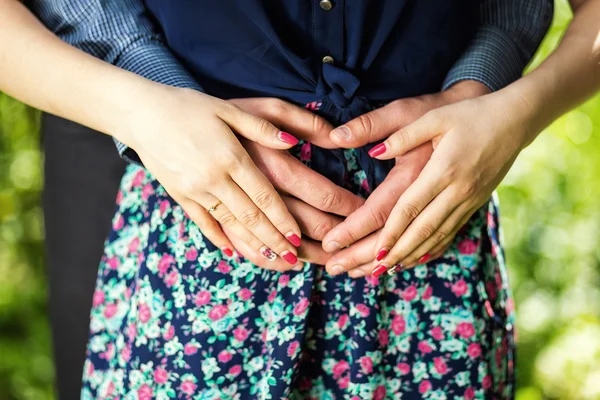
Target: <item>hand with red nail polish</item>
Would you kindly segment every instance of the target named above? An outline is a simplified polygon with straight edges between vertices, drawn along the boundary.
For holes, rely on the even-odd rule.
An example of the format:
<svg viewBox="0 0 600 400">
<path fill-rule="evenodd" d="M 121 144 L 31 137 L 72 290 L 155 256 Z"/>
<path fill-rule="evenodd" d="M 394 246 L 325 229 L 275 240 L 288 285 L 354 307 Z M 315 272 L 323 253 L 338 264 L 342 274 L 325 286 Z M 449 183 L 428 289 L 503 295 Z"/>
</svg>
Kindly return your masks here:
<svg viewBox="0 0 600 400">
<path fill-rule="evenodd" d="M 272 258 L 277 254 L 268 247 L 247 247 L 230 228 L 227 233 L 232 243 L 253 263 L 263 268 L 280 271 L 292 269 L 302 261 L 321 264 L 325 264 L 330 255 L 322 250 L 320 242 L 329 230 L 342 221 L 331 213 L 347 216 L 365 202 L 363 199 L 340 187 L 309 168 L 286 151 L 269 148 L 253 141 L 240 138 L 240 141 L 256 165 L 278 191 L 286 194 L 281 196 L 290 213 L 298 223 L 301 232 L 289 231 L 284 235 L 288 242 L 294 247 L 294 251 L 278 253 L 280 257 Z M 308 110 L 277 99 L 265 98 L 253 98 L 249 99 L 234 99 L 229 101 L 246 111 L 270 122 L 281 130 L 278 135 L 279 139 L 291 145 L 298 143 L 297 138 L 317 144 L 321 147 L 331 148 L 336 146 L 328 139 L 328 134 L 332 128 L 327 122 Z M 335 204 L 325 200 L 331 198 L 339 199 Z"/>
<path fill-rule="evenodd" d="M 489 93 L 489 89 L 480 83 L 473 81 L 463 81 L 440 93 L 411 98 L 399 99 L 347 123 L 331 132 L 330 137 L 333 142 L 344 148 L 355 148 L 374 142 L 384 141 L 372 147 L 369 153 L 372 157 L 379 159 L 395 159 L 395 165 L 386 178 L 370 195 L 364 205 L 352 214 L 341 224 L 330 231 L 323 240 L 323 245 L 326 250 L 334 243 L 339 247 L 351 246 L 342 252 L 351 252 L 355 242 L 368 238 L 385 226 L 392 211 L 401 197 L 417 179 L 429 161 L 433 152 L 432 142 L 426 142 L 396 157 L 390 156 L 390 151 L 394 149 L 390 144 L 394 135 L 404 132 L 405 127 L 435 109 L 466 99 Z M 397 260 L 392 260 L 389 255 L 394 243 L 379 243 L 373 246 L 368 274 L 381 260 L 390 265 L 395 265 Z"/>
</svg>

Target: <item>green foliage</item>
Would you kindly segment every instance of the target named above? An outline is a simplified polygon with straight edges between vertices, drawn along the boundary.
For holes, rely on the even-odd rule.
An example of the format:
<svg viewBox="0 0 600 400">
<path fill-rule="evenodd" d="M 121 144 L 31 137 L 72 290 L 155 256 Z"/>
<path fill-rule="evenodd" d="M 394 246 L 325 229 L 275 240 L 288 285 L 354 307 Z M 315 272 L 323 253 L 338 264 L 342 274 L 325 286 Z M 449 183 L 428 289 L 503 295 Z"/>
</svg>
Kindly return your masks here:
<svg viewBox="0 0 600 400">
<path fill-rule="evenodd" d="M 510 274 L 519 313 L 518 400 L 532 400 L 547 398 L 574 399 L 600 398 L 600 209 L 600 157 L 596 156 L 600 148 L 600 95 L 558 120 L 524 151 L 499 190 Z M 0 93 L 0 399 L 51 399 L 53 378 L 43 258 L 42 215 L 40 207 L 40 192 L 42 185 L 38 130 L 39 114 Z M 532 65 L 537 65 L 556 46 L 571 16 L 565 0 L 558 0 L 554 25 Z"/>
</svg>

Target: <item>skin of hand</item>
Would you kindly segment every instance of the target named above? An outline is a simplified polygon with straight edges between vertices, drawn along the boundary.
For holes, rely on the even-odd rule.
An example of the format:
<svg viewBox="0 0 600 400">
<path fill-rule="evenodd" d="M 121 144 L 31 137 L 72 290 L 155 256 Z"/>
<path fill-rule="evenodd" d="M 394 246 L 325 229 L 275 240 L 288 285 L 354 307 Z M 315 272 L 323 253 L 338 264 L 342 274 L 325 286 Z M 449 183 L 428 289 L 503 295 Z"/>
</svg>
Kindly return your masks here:
<svg viewBox="0 0 600 400">
<path fill-rule="evenodd" d="M 542 130 L 558 117 L 584 101 L 600 89 L 600 0 L 582 0 L 571 2 L 575 11 L 573 20 L 556 50 L 538 68 L 507 87 L 495 93 L 433 110 L 417 121 L 388 138 L 379 149 L 377 159 L 396 157 L 425 142 L 432 141 L 434 149 L 431 159 L 419 177 L 397 203 L 378 239 L 373 255 L 385 253 L 372 274 L 379 275 L 398 262 L 409 267 L 430 254 L 435 255 L 448 245 L 460 228 L 477 209 L 489 199 L 490 195 L 506 174 L 521 150 L 533 141 Z"/>
<path fill-rule="evenodd" d="M 162 86 L 163 93 L 149 104 L 139 107 L 138 113 L 130 119 L 127 135 L 130 139 L 129 145 L 136 151 L 144 165 L 199 226 L 206 225 L 207 209 L 216 206 L 211 215 L 222 225 L 235 232 L 236 236 L 269 259 L 275 259 L 278 255 L 288 263 L 290 269 L 297 263 L 296 246 L 300 245 L 301 230 L 272 184 L 256 166 L 240 142 L 237 135 L 275 149 L 288 149 L 299 141 L 293 136 L 278 129 L 268 121 L 248 113 L 231 103 L 191 90 Z"/>
<path fill-rule="evenodd" d="M 242 138 L 241 143 L 257 166 L 271 182 L 281 195 L 289 211 L 297 222 L 303 235 L 302 245 L 297 249 L 300 262 L 294 269 L 301 269 L 304 262 L 324 264 L 331 255 L 323 251 L 320 242 L 327 232 L 343 220 L 340 216 L 344 217 L 349 215 L 364 204 L 364 199 L 335 184 L 306 166 L 286 151 L 272 149 Z M 281 100 L 272 98 L 230 99 L 235 105 L 256 116 L 269 121 L 280 129 L 290 133 L 299 138 L 324 148 L 333 148 L 338 147 L 328 138 L 332 126 L 322 118 L 305 109 Z M 221 231 L 217 223 L 200 227 L 203 232 L 213 243 L 231 241 L 235 249 L 256 265 L 266 269 L 281 271 L 288 269 L 286 263 L 279 259 L 271 261 L 264 258 L 255 250 L 246 245 L 230 230 L 226 228 Z"/>
<path fill-rule="evenodd" d="M 527 143 L 526 138 L 532 127 L 524 123 L 527 119 L 518 107 L 511 107 L 511 112 L 505 107 L 509 100 L 501 96 L 491 94 L 433 110 L 418 120 L 402 129 L 383 142 L 382 151 L 376 159 L 387 159 L 401 155 L 425 142 L 432 142 L 434 150 L 431 158 L 417 179 L 403 194 L 394 207 L 376 243 L 373 255 L 384 254 L 373 271 L 376 276 L 397 264 L 409 267 L 428 260 L 431 254 L 438 254 L 449 245 L 460 228 L 466 223 L 473 213 L 489 200 L 492 193 L 511 167 L 517 156 Z M 509 102 L 526 109 L 521 97 L 515 96 Z"/>
<path fill-rule="evenodd" d="M 336 275 L 358 268 L 349 276 L 360 277 L 370 273 L 373 258 L 373 248 L 367 250 L 368 244 L 375 245 L 377 231 L 383 227 L 395 204 L 407 188 L 415 181 L 430 158 L 433 150 L 430 142 L 424 144 L 396 158 L 396 164 L 384 181 L 373 192 L 366 201 L 365 204 L 328 233 L 323 240 L 323 248 L 329 252 L 340 251 L 328 260 L 326 267 L 329 274 Z M 330 135 L 332 142 L 341 147 L 350 148 L 362 146 L 370 142 L 386 138 L 431 110 L 465 99 L 489 93 L 489 89 L 484 85 L 475 81 L 461 81 L 444 92 L 394 101 L 383 107 L 362 116 L 332 131 Z"/>
</svg>

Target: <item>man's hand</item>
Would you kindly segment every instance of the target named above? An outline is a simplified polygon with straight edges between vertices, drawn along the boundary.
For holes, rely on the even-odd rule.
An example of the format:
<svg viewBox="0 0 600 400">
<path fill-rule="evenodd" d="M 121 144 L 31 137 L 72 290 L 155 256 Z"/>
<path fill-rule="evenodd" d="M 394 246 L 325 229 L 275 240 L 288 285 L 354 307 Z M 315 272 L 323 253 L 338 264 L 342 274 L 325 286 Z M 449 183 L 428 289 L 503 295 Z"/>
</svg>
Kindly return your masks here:
<svg viewBox="0 0 600 400">
<path fill-rule="evenodd" d="M 307 167 L 286 151 L 271 150 L 254 142 L 241 139 L 242 144 L 256 165 L 280 193 L 289 211 L 297 222 L 304 237 L 298 251 L 298 258 L 302 261 L 321 264 L 325 264 L 330 255 L 323 251 L 320 242 L 328 231 L 341 222 L 342 218 L 336 216 L 347 217 L 364 203 L 364 199 L 336 185 L 321 175 Z M 280 100 L 256 98 L 230 100 L 243 110 L 266 120 L 279 128 L 299 138 L 324 148 L 334 148 L 339 147 L 329 139 L 332 126 L 323 119 L 304 109 Z M 257 252 L 242 243 L 229 232 L 225 230 L 236 249 L 252 262 L 264 268 L 282 271 L 285 265 L 281 260 L 267 261 Z"/>
<path fill-rule="evenodd" d="M 402 194 L 415 181 L 430 158 L 433 150 L 431 143 L 428 142 L 396 158 L 396 164 L 386 179 L 370 196 L 364 205 L 328 233 L 323 240 L 323 248 L 330 253 L 350 245 L 361 239 L 360 246 L 354 245 L 344 250 L 328 261 L 327 268 L 329 273 L 336 275 L 363 265 L 362 272 L 369 269 L 365 266 L 373 260 L 373 252 L 369 258 L 364 250 L 368 244 L 375 245 L 375 240 L 368 236 L 384 226 L 393 208 Z M 348 148 L 359 147 L 371 142 L 385 139 L 422 116 L 429 111 L 461 100 L 489 93 L 489 89 L 479 82 L 471 81 L 463 81 L 444 91 L 436 94 L 398 100 L 372 112 L 366 114 L 332 131 L 330 135 L 330 140 L 340 147 Z M 357 271 L 352 277 L 363 276 Z"/>
</svg>

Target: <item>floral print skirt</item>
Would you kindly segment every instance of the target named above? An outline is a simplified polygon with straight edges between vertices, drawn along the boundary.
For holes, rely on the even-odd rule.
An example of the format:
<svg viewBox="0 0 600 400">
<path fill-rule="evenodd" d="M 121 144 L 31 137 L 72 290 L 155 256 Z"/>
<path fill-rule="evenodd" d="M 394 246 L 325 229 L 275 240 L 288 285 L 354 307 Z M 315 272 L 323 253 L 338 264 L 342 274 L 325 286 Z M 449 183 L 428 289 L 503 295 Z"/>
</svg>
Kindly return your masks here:
<svg viewBox="0 0 600 400">
<path fill-rule="evenodd" d="M 511 398 L 513 394 L 513 310 L 498 231 L 498 209 L 494 198 L 473 216 L 443 257 L 397 275 L 352 279 L 345 275 L 330 277 L 321 265 L 306 264 L 304 271 L 281 273 L 261 269 L 240 256 L 228 257 L 204 238 L 200 230 L 148 172 L 134 165 L 128 167 L 117 198 L 117 210 L 100 267 L 91 316 L 91 331 L 84 371 L 82 399 L 351 399 L 456 399 Z M 350 184 L 358 194 L 364 184 L 351 152 L 347 151 Z M 306 159 L 310 144 L 300 145 L 298 156 Z"/>
</svg>

